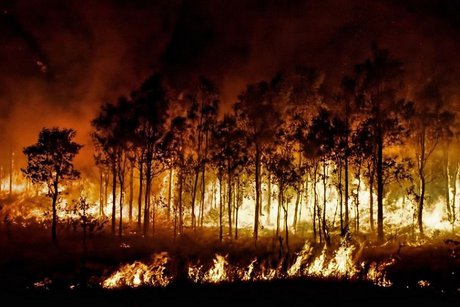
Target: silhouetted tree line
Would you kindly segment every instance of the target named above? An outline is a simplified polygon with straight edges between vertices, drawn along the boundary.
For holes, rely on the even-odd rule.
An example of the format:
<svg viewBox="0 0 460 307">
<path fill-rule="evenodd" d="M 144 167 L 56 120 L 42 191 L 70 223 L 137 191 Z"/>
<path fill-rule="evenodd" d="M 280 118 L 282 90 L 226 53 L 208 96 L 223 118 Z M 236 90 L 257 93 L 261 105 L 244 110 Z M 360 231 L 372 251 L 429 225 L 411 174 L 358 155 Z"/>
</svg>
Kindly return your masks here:
<svg viewBox="0 0 460 307">
<path fill-rule="evenodd" d="M 352 68 L 349 74 L 343 77 L 339 88 L 326 88 L 325 76 L 313 68 L 299 67 L 276 74 L 272 80 L 247 85 L 228 112 L 221 112 L 219 91 L 215 84 L 204 78 L 199 78 L 191 88 L 173 88 L 161 74 L 157 73 L 146 79 L 137 90 L 113 103 L 105 103 L 92 123 L 96 162 L 100 170 L 100 213 L 110 200 L 111 209 L 111 231 L 123 235 L 123 216 L 127 215 L 131 224 L 137 223 L 138 231 L 145 235 L 155 235 L 160 211 L 164 212 L 175 237 L 188 227 L 194 230 L 204 227 L 206 216 L 213 217 L 219 227 L 219 237 L 238 238 L 239 211 L 245 198 L 253 198 L 253 235 L 256 242 L 263 224 L 262 216 L 269 222 L 274 196 L 278 204 L 275 237 L 284 232 L 287 247 L 289 231 L 299 228 L 301 209 L 312 213 L 309 225 L 314 240 L 329 243 L 335 229 L 343 236 L 353 232 L 360 233 L 360 206 L 366 206 L 369 213 L 369 230 L 380 240 L 384 239 L 385 207 L 402 194 L 417 205 L 413 213 L 419 233 L 423 235 L 423 212 L 426 201 L 443 197 L 453 232 L 457 218 L 456 189 L 459 162 L 456 154 L 458 125 L 454 113 L 449 110 L 449 98 L 443 91 L 442 84 L 434 79 L 415 87 L 412 102 L 405 99 L 408 87 L 404 80 L 403 64 L 388 52 L 373 45 L 370 57 Z M 327 218 L 328 193 L 333 190 L 337 194 L 338 226 Z M 360 204 L 360 192 L 364 185 L 370 190 L 368 202 Z M 160 180 L 166 188 L 161 194 L 154 186 Z M 288 212 L 294 212 L 293 223 L 289 225 Z"/>
</svg>

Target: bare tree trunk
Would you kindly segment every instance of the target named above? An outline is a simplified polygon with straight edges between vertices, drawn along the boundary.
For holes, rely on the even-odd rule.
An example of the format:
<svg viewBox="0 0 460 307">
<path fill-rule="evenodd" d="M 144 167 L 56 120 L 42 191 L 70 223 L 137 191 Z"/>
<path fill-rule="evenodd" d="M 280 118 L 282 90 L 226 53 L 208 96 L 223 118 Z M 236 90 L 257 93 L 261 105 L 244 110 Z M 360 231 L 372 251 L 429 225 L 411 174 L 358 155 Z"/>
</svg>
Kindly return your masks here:
<svg viewBox="0 0 460 307">
<path fill-rule="evenodd" d="M 116 162 L 114 159 L 112 167 L 112 216 L 111 223 L 112 221 L 111 228 L 112 234 L 115 235 L 115 230 L 116 226 L 115 222 L 116 214 L 116 188 L 117 184 L 116 173 Z"/>
<path fill-rule="evenodd" d="M 99 204 L 99 216 L 101 217 L 103 216 L 104 202 L 104 197 L 103 199 L 104 193 L 104 189 L 103 174 L 103 170 L 104 169 L 100 168 L 100 184 L 99 189 L 100 187 Z"/>
<path fill-rule="evenodd" d="M 202 172 L 201 176 L 202 180 L 201 189 L 201 196 L 200 213 L 201 211 L 200 225 L 201 229 L 203 227 L 205 204 L 206 183 L 205 176 L 206 170 L 206 166 L 205 162 L 207 158 L 208 152 L 208 132 L 206 129 L 205 134 L 205 140 L 204 157 L 204 161 L 202 167 Z"/>
<path fill-rule="evenodd" d="M 317 237 L 317 228 L 316 221 L 318 208 L 318 204 L 317 185 L 317 162 L 315 162 L 313 178 L 313 187 L 314 197 L 313 216 L 313 239 L 316 244 L 317 240 L 316 242 Z"/>
<path fill-rule="evenodd" d="M 240 204 L 240 178 L 238 175 L 237 180 L 237 187 L 236 196 L 235 203 L 236 201 L 235 216 L 235 240 L 239 239 L 238 238 L 238 216 Z"/>
<path fill-rule="evenodd" d="M 104 175 L 104 208 L 107 208 L 108 202 L 109 188 L 110 182 L 109 177 L 109 173 L 107 170 Z M 105 212 L 103 211 L 104 216 L 105 216 Z"/>
<path fill-rule="evenodd" d="M 418 159 L 418 163 L 419 169 L 418 168 L 419 176 L 420 194 L 417 215 L 417 221 L 420 234 L 422 236 L 424 235 L 423 226 L 423 213 L 425 193 L 425 186 L 426 182 L 425 175 L 425 148 L 426 134 L 425 127 L 422 127 L 420 132 L 419 141 L 419 149 L 420 151 Z"/>
<path fill-rule="evenodd" d="M 120 237 L 122 236 L 123 222 L 123 206 L 125 182 L 125 175 L 127 158 L 126 157 L 126 153 L 121 153 L 119 154 L 118 163 L 118 178 L 120 186 L 119 210 L 119 223 L 118 236 Z"/>
<path fill-rule="evenodd" d="M 456 205 L 457 189 L 456 185 L 457 181 L 459 166 L 457 161 L 454 165 L 455 165 L 452 177 L 453 177 L 452 192 L 452 196 L 451 215 L 452 233 L 455 233 L 456 213 Z"/>
<path fill-rule="evenodd" d="M 179 205 L 179 234 L 182 234 L 183 230 L 183 206 L 182 202 L 183 186 L 183 182 L 184 178 L 183 174 L 183 170 L 181 169 L 179 172 L 179 193 L 178 197 Z M 182 168 L 183 166 L 183 162 L 181 166 Z"/>
<path fill-rule="evenodd" d="M 168 189 L 167 207 L 167 218 L 169 222 L 170 220 L 171 208 L 172 190 L 172 180 L 173 172 L 173 168 L 171 165 L 171 168 L 169 170 Z"/>
<path fill-rule="evenodd" d="M 143 188 L 143 163 L 141 160 L 139 163 L 139 185 L 138 204 L 138 227 L 139 232 L 141 228 L 142 206 Z"/>
<path fill-rule="evenodd" d="M 58 184 L 59 180 L 57 175 L 56 177 L 53 185 L 52 206 L 52 230 L 51 228 L 52 236 L 52 241 L 54 245 L 57 245 L 58 241 L 57 240 L 57 201 L 59 192 L 58 188 Z"/>
<path fill-rule="evenodd" d="M 191 210 L 191 225 L 193 230 L 196 230 L 196 223 L 195 208 L 195 204 L 196 194 L 199 176 L 199 170 L 198 167 L 195 171 L 195 175 L 193 187 L 192 191 Z"/>
<path fill-rule="evenodd" d="M 450 221 L 452 215 L 450 203 L 450 186 L 449 165 L 449 145 L 447 141 L 443 147 L 443 156 L 444 168 L 443 166 L 444 174 L 444 180 L 445 178 L 444 184 L 445 196 L 447 207 L 447 213 Z"/>
<path fill-rule="evenodd" d="M 222 242 L 223 234 L 223 220 L 222 222 L 223 216 L 223 204 L 222 195 L 223 197 L 222 188 L 222 177 L 223 176 L 219 175 L 219 191 L 220 189 L 219 198 L 220 198 L 219 205 L 219 241 Z"/>
<path fill-rule="evenodd" d="M 329 244 L 330 246 L 330 241 L 329 236 L 328 229 L 326 221 L 327 201 L 327 190 L 326 171 L 326 163 L 327 162 L 323 161 L 323 188 L 323 207 L 322 226 L 324 238 L 328 246 Z"/>
<path fill-rule="evenodd" d="M 383 195 L 384 191 L 383 172 L 383 134 L 380 122 L 377 125 L 377 156 L 377 166 L 376 164 L 377 172 L 377 224 L 378 240 L 383 243 L 384 240 L 383 217 Z M 380 117 L 379 112 L 378 113 L 378 117 Z"/>
<path fill-rule="evenodd" d="M 118 236 L 120 237 L 122 236 L 123 216 L 123 205 L 124 187 L 124 180 L 120 178 L 120 188 L 119 207 L 119 221 Z M 121 178 L 121 175 L 120 176 Z"/>
<path fill-rule="evenodd" d="M 370 213 L 369 211 L 370 223 L 370 229 L 373 234 L 375 232 L 374 225 L 374 196 L 373 198 L 374 190 L 374 165 L 373 161 L 371 161 L 369 167 L 370 165 L 369 189 L 370 191 L 369 200 L 369 207 Z"/>
<path fill-rule="evenodd" d="M 360 231 L 360 218 L 359 209 L 360 203 L 359 199 L 361 182 L 361 164 L 359 164 L 358 169 L 358 181 L 356 195 L 356 218 L 355 231 L 358 235 Z"/>
<path fill-rule="evenodd" d="M 12 150 L 11 153 L 10 167 L 9 174 L 9 193 L 10 197 L 12 194 L 13 184 L 13 180 L 14 162 L 14 153 Z"/>
<path fill-rule="evenodd" d="M 228 173 L 228 215 L 229 233 L 229 237 L 231 240 L 232 236 L 232 216 L 231 218 L 232 212 L 232 175 L 230 171 Z"/>
<path fill-rule="evenodd" d="M 270 224 L 271 205 L 272 196 L 271 179 L 271 172 L 268 172 L 267 191 L 267 205 L 266 212 L 267 216 L 266 223 L 269 224 Z"/>
<path fill-rule="evenodd" d="M 348 156 L 346 153 L 345 157 L 344 174 L 344 196 L 345 200 L 344 203 L 345 215 L 343 224 L 343 232 L 344 234 L 348 232 L 349 228 L 349 165 Z"/>
<path fill-rule="evenodd" d="M 302 183 L 298 182 L 296 186 L 297 186 L 297 192 L 295 206 L 294 213 L 293 228 L 295 232 L 297 224 L 298 217 L 298 213 L 301 195 L 302 191 L 301 187 Z M 298 168 L 300 169 L 302 165 L 302 155 L 303 154 L 299 153 L 299 163 Z"/>
<path fill-rule="evenodd" d="M 130 187 L 129 185 L 130 190 L 129 207 L 129 222 L 131 225 L 132 221 L 133 206 L 133 202 L 134 194 L 133 196 L 134 190 L 134 163 L 135 162 L 131 161 L 130 166 Z"/>
<path fill-rule="evenodd" d="M 284 211 L 284 218 L 285 238 L 286 250 L 289 251 L 289 240 L 288 221 L 288 210 L 289 202 L 284 202 L 284 196 L 283 194 L 281 195 L 282 201 L 282 207 Z"/>
<path fill-rule="evenodd" d="M 255 209 L 254 220 L 255 218 L 254 225 L 254 239 L 256 243 L 258 239 L 259 222 L 260 192 L 260 166 L 261 160 L 260 162 L 261 156 L 260 158 L 261 153 L 258 145 L 256 145 L 255 169 L 255 173 L 256 199 Z"/>
<path fill-rule="evenodd" d="M 149 227 L 150 219 L 150 205 L 151 183 L 151 175 L 152 177 L 151 160 L 147 158 L 146 165 L 146 176 L 145 189 L 144 210 L 144 227 L 143 232 L 145 236 L 147 236 Z"/>
<path fill-rule="evenodd" d="M 343 209 L 343 196 L 342 177 L 342 163 L 341 159 L 339 159 L 338 164 L 338 182 L 339 202 L 339 208 L 340 222 L 340 226 L 341 236 L 344 236 L 345 232 L 344 230 Z"/>
<path fill-rule="evenodd" d="M 277 238 L 279 237 L 280 227 L 281 214 L 282 198 L 282 189 L 283 188 L 279 187 L 278 200 L 277 218 L 276 230 L 275 237 Z"/>
</svg>

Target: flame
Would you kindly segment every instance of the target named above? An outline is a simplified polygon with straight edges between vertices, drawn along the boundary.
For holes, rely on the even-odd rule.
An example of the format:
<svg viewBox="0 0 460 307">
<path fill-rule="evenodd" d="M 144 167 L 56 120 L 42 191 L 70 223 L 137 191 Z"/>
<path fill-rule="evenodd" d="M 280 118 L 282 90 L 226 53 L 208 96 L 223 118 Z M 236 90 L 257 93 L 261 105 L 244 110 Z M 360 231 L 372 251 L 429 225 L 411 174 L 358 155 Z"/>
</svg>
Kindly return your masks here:
<svg viewBox="0 0 460 307">
<path fill-rule="evenodd" d="M 190 265 L 188 269 L 188 278 L 197 284 L 202 282 L 207 283 L 218 283 L 222 282 L 229 281 L 227 272 L 228 268 L 228 263 L 227 256 L 223 256 L 218 254 L 216 254 L 213 260 L 213 264 L 211 268 L 207 271 L 203 272 L 203 265 Z"/>
<path fill-rule="evenodd" d="M 430 287 L 431 283 L 427 280 L 419 280 L 418 283 L 417 283 L 420 288 L 425 288 Z"/>
<path fill-rule="evenodd" d="M 313 256 L 313 248 L 307 241 L 286 272 L 282 268 L 282 262 L 276 267 L 272 267 L 265 261 L 259 261 L 256 257 L 245 267 L 229 264 L 228 255 L 224 256 L 217 253 L 213 259 L 210 267 L 202 264 L 188 264 L 187 278 L 194 283 L 212 283 L 235 282 L 240 281 L 244 282 L 292 278 L 311 278 L 356 279 L 364 275 L 364 279 L 382 287 L 388 287 L 393 285 L 386 275 L 386 271 L 389 266 L 394 264 L 395 260 L 391 259 L 378 264 L 374 262 L 367 266 L 364 261 L 359 268 L 353 258 L 355 247 L 344 242 L 334 251 L 324 247 L 318 257 Z M 110 289 L 126 287 L 153 286 L 167 286 L 174 280 L 175 276 L 167 275 L 166 266 L 171 260 L 167 253 L 163 252 L 152 257 L 152 261 L 147 264 L 137 261 L 131 264 L 125 264 L 101 283 L 102 287 Z"/>
<path fill-rule="evenodd" d="M 381 287 L 391 287 L 393 283 L 387 278 L 386 268 L 387 270 L 387 268 L 395 263 L 395 259 L 393 258 L 380 263 L 372 262 L 370 265 L 366 275 L 366 280 L 370 281 L 377 285 Z M 361 264 L 364 268 L 365 264 L 365 263 Z"/>
<path fill-rule="evenodd" d="M 110 276 L 102 282 L 102 287 L 110 289 L 126 287 L 152 286 L 166 287 L 171 281 L 171 277 L 166 275 L 166 266 L 170 259 L 166 251 L 158 254 L 153 255 L 151 262 L 147 264 L 137 261 L 131 264 L 124 265 Z"/>
</svg>

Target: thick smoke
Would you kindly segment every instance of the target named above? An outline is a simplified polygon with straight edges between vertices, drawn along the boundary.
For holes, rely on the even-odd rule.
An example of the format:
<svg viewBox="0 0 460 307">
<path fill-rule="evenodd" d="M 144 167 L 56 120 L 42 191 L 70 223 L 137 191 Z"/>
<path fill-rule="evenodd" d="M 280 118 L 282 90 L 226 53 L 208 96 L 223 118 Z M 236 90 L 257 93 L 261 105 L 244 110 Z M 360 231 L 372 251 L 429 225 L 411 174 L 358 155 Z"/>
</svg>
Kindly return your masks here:
<svg viewBox="0 0 460 307">
<path fill-rule="evenodd" d="M 457 94 L 460 68 L 459 5 L 449 1 L 367 1 L 363 0 L 341 1 L 226 1 L 222 0 L 210 1 L 135 1 L 121 0 L 92 2 L 48 0 L 44 1 L 13 0 L 0 5 L 0 135 L 3 145 L 0 149 L 1 161 L 5 165 L 10 148 L 20 153 L 22 147 L 34 141 L 41 127 L 54 125 L 77 128 L 80 141 L 87 146 L 79 161 L 82 166 L 91 166 L 90 122 L 102 102 L 115 100 L 118 95 L 127 94 L 153 70 L 160 69 L 167 72 L 176 86 L 187 86 L 197 75 L 203 75 L 217 82 L 221 88 L 224 104 L 228 107 L 247 83 L 271 78 L 278 70 L 300 64 L 316 67 L 324 72 L 331 87 L 355 64 L 367 56 L 372 41 L 376 41 L 404 62 L 411 89 L 434 78 L 441 79 L 453 102 Z"/>
</svg>

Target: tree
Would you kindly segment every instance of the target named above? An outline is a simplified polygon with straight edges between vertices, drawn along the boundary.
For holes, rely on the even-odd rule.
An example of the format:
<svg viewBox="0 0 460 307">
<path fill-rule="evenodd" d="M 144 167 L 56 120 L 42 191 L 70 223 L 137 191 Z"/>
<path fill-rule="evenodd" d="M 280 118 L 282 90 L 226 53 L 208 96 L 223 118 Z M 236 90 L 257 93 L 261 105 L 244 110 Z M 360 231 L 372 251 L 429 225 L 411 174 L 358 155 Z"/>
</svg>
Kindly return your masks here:
<svg viewBox="0 0 460 307">
<path fill-rule="evenodd" d="M 436 83 L 432 81 L 423 87 L 423 89 L 417 94 L 417 98 L 420 105 L 416 110 L 411 122 L 415 145 L 415 149 L 417 172 L 419 179 L 419 191 L 417 197 L 418 201 L 417 218 L 417 223 L 421 237 L 424 235 L 423 226 L 423 212 L 425 200 L 427 178 L 426 167 L 429 159 L 437 147 L 442 136 L 448 139 L 451 133 L 449 127 L 452 123 L 454 117 L 451 112 L 443 110 L 444 104 L 440 90 Z M 449 194 L 447 191 L 446 196 L 446 200 L 448 212 L 450 208 L 449 203 Z M 448 177 L 446 174 L 446 182 L 448 182 Z"/>
<path fill-rule="evenodd" d="M 193 93 L 188 96 L 191 103 L 187 116 L 192 128 L 193 132 L 190 139 L 190 150 L 193 154 L 193 168 L 194 176 L 192 189 L 191 208 L 191 220 L 192 228 L 196 230 L 197 223 L 196 219 L 195 208 L 196 200 L 198 192 L 198 181 L 201 173 L 201 192 L 200 213 L 198 221 L 202 226 L 203 220 L 203 216 L 205 192 L 205 172 L 207 159 L 208 143 L 210 131 L 215 122 L 219 103 L 218 96 L 218 91 L 215 85 L 210 81 L 201 76 Z"/>
<path fill-rule="evenodd" d="M 400 133 L 400 128 L 398 116 L 398 112 L 401 108 L 401 102 L 397 98 L 398 91 L 403 87 L 403 67 L 401 62 L 393 58 L 387 50 L 378 48 L 377 44 L 372 44 L 372 56 L 364 62 L 355 66 L 353 79 L 358 102 L 370 120 L 375 138 L 376 154 L 377 204 L 377 225 L 378 239 L 382 242 L 384 238 L 383 219 L 384 173 L 383 174 L 384 154 L 384 148 L 389 145 L 393 137 Z"/>
<path fill-rule="evenodd" d="M 245 136 L 244 131 L 237 126 L 235 117 L 226 115 L 224 119 L 218 122 L 212 134 L 211 151 L 212 161 L 219 173 L 220 180 L 225 173 L 227 177 L 227 185 L 228 197 L 227 195 L 228 208 L 229 238 L 232 238 L 232 219 L 233 207 L 237 208 L 238 204 L 232 202 L 233 198 L 232 189 L 234 185 L 234 180 L 237 170 L 243 168 L 247 162 L 246 142 L 247 140 Z"/>
<path fill-rule="evenodd" d="M 147 233 L 150 222 L 150 213 L 152 181 L 159 174 L 163 172 L 165 166 L 162 162 L 162 153 L 159 147 L 167 131 L 165 128 L 169 103 L 168 89 L 165 84 L 163 76 L 159 74 L 154 74 L 145 80 L 137 91 L 131 93 L 134 109 L 133 114 L 136 121 L 135 135 L 136 143 L 141 149 L 142 156 L 140 160 L 142 164 L 142 171 L 145 176 L 144 220 L 144 225 L 143 229 L 145 236 Z M 155 220 L 152 221 L 154 227 Z"/>
<path fill-rule="evenodd" d="M 56 128 L 43 128 L 39 134 L 37 143 L 24 148 L 23 152 L 27 158 L 27 167 L 21 171 L 34 183 L 41 184 L 45 184 L 47 188 L 47 196 L 51 198 L 52 202 L 52 240 L 56 245 L 57 241 L 56 227 L 57 225 L 57 204 L 61 186 L 66 181 L 78 179 L 80 174 L 74 167 L 73 160 L 83 146 L 73 141 L 77 131 L 70 129 L 62 129 Z"/>
<path fill-rule="evenodd" d="M 116 226 L 115 222 L 116 216 L 116 200 L 117 178 L 117 153 L 119 152 L 117 139 L 114 132 L 117 121 L 117 114 L 119 113 L 116 106 L 111 103 L 106 103 L 102 105 L 98 115 L 90 122 L 94 129 L 92 136 L 97 154 L 95 155 L 96 163 L 101 163 L 100 160 L 110 168 L 112 177 L 112 203 L 111 226 L 111 231 L 114 235 Z"/>
<path fill-rule="evenodd" d="M 278 80 L 275 78 L 271 83 L 263 82 L 249 85 L 243 93 L 239 96 L 239 100 L 233 107 L 240 125 L 244 129 L 251 148 L 251 160 L 254 166 L 255 182 L 255 198 L 254 231 L 254 237 L 257 243 L 259 227 L 259 218 L 261 202 L 261 178 L 262 156 L 265 150 L 266 145 L 273 136 L 273 132 L 279 121 L 279 115 L 277 111 L 273 88 L 277 86 Z"/>
<path fill-rule="evenodd" d="M 287 251 L 289 251 L 288 207 L 289 201 L 285 201 L 285 193 L 288 188 L 293 187 L 298 187 L 298 183 L 300 180 L 300 175 L 294 160 L 293 149 L 295 143 L 295 139 L 293 135 L 289 133 L 289 127 L 285 126 L 281 126 L 276 135 L 277 143 L 277 150 L 271 154 L 271 156 L 268 168 L 271 174 L 273 174 L 273 179 L 278 186 L 278 211 L 276 232 L 276 236 L 279 237 L 280 212 L 283 208 L 284 216 L 285 246 Z"/>
</svg>

